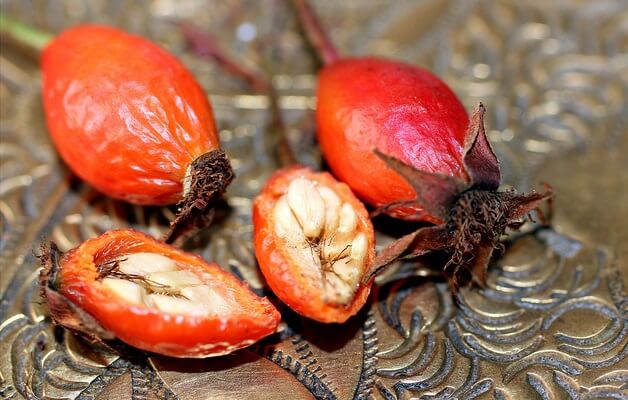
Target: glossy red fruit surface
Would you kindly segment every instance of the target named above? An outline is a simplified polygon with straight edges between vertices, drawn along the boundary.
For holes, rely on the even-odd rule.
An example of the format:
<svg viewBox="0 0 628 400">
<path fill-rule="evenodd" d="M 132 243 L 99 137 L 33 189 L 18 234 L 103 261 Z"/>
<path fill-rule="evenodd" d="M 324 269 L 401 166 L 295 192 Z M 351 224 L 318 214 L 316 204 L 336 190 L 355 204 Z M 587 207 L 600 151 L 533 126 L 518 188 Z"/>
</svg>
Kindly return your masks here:
<svg viewBox="0 0 628 400">
<path fill-rule="evenodd" d="M 43 99 L 47 125 L 57 149 L 64 160 L 76 174 L 106 195 L 136 204 L 155 205 L 171 204 L 181 200 L 186 171 L 191 162 L 201 155 L 219 147 L 213 115 L 207 97 L 194 78 L 175 57 L 147 40 L 110 27 L 86 25 L 76 27 L 66 31 L 52 41 L 42 54 Z"/>
<path fill-rule="evenodd" d="M 458 177 L 466 179 L 462 158 L 468 115 L 458 98 L 444 82 L 426 70 L 399 62 L 373 58 L 345 58 L 327 65 L 320 71 L 317 93 L 317 134 L 324 155 L 331 169 L 338 178 L 347 183 L 356 194 L 367 203 L 377 207 L 397 202 L 415 199 L 416 194 L 407 182 L 373 153 L 375 148 L 420 170 Z M 422 209 L 406 207 L 395 207 L 389 213 L 397 218 L 441 222 L 439 218 Z"/>
<path fill-rule="evenodd" d="M 249 345 L 276 331 L 280 318 L 279 313 L 267 299 L 258 297 L 246 284 L 217 265 L 158 241 L 143 233 L 130 229 L 122 229 L 109 232 L 90 240 L 62 255 L 48 254 L 40 278 L 43 295 L 49 306 L 53 320 L 59 324 L 95 339 L 110 340 L 117 339 L 143 350 L 176 357 L 205 357 L 221 355 Z"/>
</svg>

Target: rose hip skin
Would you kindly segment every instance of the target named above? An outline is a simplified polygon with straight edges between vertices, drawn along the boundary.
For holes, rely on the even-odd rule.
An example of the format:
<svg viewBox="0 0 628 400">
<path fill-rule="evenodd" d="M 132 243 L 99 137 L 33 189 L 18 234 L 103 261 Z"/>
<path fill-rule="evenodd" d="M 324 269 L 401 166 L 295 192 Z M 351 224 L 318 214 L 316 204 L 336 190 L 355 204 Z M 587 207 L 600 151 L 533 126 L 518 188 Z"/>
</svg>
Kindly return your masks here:
<svg viewBox="0 0 628 400">
<path fill-rule="evenodd" d="M 342 58 L 326 33 L 307 0 L 292 0 L 305 34 L 324 65 L 318 75 L 316 120 L 318 139 L 326 160 L 335 174 L 350 187 L 364 201 L 393 216 L 401 219 L 439 223 L 443 220 L 416 203 L 409 205 L 418 195 L 403 178 L 374 154 L 375 149 L 420 170 L 466 179 L 462 158 L 468 116 L 461 102 L 446 84 L 428 71 L 402 62 L 370 57 Z"/>
<path fill-rule="evenodd" d="M 468 124 L 468 116 L 460 101 L 447 85 L 428 71 L 398 62 L 372 58 L 350 58 L 337 61 L 323 67 L 319 74 L 316 117 L 318 138 L 324 155 L 335 175 L 348 184 L 359 197 L 371 205 L 378 207 L 393 203 L 413 200 L 417 195 L 410 185 L 395 171 L 389 168 L 372 152 L 375 148 L 418 169 L 466 179 L 462 159 L 465 131 Z M 435 216 L 417 207 L 402 207 L 389 210 L 391 215 L 404 219 L 442 222 Z"/>
<path fill-rule="evenodd" d="M 42 257 L 44 265 L 40 280 L 43 295 L 49 306 L 53 320 L 59 324 L 82 334 L 95 341 L 118 339 L 137 348 L 174 357 L 206 357 L 222 355 L 247 346 L 276 331 L 281 316 L 269 301 L 254 294 L 247 285 L 215 264 L 207 263 L 198 256 L 186 253 L 132 229 L 109 231 L 97 238 L 89 240 L 61 256 L 52 251 Z"/>
<path fill-rule="evenodd" d="M 254 239 L 256 257 L 268 284 L 276 295 L 293 310 L 302 315 L 321 322 L 343 322 L 359 311 L 366 301 L 372 285 L 372 278 L 366 276 L 368 267 L 374 257 L 374 232 L 366 210 L 346 185 L 337 181 L 328 172 L 317 173 L 299 165 L 279 170 L 268 180 L 261 193 L 255 199 L 253 209 Z"/>
<path fill-rule="evenodd" d="M 163 205 L 176 203 L 182 199 L 186 172 L 193 160 L 219 147 L 212 111 L 206 96 L 193 77 L 175 57 L 145 39 L 109 27 L 85 25 L 65 31 L 48 45 L 41 56 L 44 106 L 48 128 L 59 153 L 76 174 L 106 195 L 133 203 L 147 205 Z"/>
</svg>

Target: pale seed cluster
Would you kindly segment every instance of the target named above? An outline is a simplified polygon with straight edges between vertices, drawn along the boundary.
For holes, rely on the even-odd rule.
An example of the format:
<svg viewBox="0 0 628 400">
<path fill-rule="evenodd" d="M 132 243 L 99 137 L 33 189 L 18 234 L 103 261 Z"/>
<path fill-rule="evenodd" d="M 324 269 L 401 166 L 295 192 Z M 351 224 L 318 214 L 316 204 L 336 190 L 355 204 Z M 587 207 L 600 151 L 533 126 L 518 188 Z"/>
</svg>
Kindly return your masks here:
<svg viewBox="0 0 628 400">
<path fill-rule="evenodd" d="M 364 266 L 367 261 L 369 243 L 366 235 L 359 231 L 358 215 L 349 203 L 342 203 L 338 195 L 330 188 L 302 177 L 291 181 L 285 194 L 279 198 L 273 210 L 273 216 L 275 233 L 286 242 L 289 254 L 303 276 L 322 290 L 324 300 L 331 303 L 346 304 L 351 301 L 359 285 Z"/>
<path fill-rule="evenodd" d="M 196 316 L 223 315 L 232 312 L 233 302 L 229 303 L 225 298 L 228 294 L 218 294 L 215 289 L 204 283 L 194 272 L 181 269 L 174 260 L 156 253 L 139 252 L 126 255 L 117 262 L 116 274 L 102 279 L 103 285 L 125 300 L 134 305 L 154 308 L 166 313 Z"/>
</svg>

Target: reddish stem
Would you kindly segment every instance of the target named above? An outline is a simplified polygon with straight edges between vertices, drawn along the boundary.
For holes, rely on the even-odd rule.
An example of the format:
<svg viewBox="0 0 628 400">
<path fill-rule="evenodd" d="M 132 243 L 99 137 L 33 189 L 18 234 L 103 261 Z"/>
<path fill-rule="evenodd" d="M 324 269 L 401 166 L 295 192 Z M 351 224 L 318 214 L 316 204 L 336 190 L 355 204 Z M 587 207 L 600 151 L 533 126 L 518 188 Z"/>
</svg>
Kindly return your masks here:
<svg viewBox="0 0 628 400">
<path fill-rule="evenodd" d="M 185 38 L 188 45 L 193 53 L 199 56 L 211 59 L 220 66 L 231 74 L 239 77 L 246 81 L 248 85 L 258 92 L 266 93 L 272 90 L 272 85 L 265 78 L 234 61 L 216 44 L 217 42 L 210 34 L 188 23 L 180 22 L 175 23 L 180 29 Z"/>
<path fill-rule="evenodd" d="M 340 59 L 340 55 L 338 51 L 323 28 L 318 18 L 307 0 L 292 0 L 305 33 L 312 46 L 325 65 L 333 63 Z"/>
<path fill-rule="evenodd" d="M 282 167 L 287 167 L 298 163 L 286 134 L 286 130 L 281 113 L 278 100 L 278 96 L 275 90 L 271 88 L 269 92 L 270 106 L 272 118 L 271 123 L 271 128 L 277 133 L 278 139 L 277 145 L 278 147 L 277 151 L 279 162 Z"/>
<path fill-rule="evenodd" d="M 286 131 L 278 102 L 278 96 L 270 81 L 257 72 L 250 70 L 228 57 L 222 49 L 217 45 L 217 41 L 208 33 L 190 24 L 181 22 L 176 22 L 185 38 L 191 51 L 198 56 L 210 59 L 231 74 L 241 78 L 256 92 L 267 94 L 270 101 L 270 109 L 272 114 L 271 129 L 275 130 L 278 136 L 278 155 L 280 164 L 285 167 L 296 164 L 297 162 L 286 135 Z"/>
</svg>

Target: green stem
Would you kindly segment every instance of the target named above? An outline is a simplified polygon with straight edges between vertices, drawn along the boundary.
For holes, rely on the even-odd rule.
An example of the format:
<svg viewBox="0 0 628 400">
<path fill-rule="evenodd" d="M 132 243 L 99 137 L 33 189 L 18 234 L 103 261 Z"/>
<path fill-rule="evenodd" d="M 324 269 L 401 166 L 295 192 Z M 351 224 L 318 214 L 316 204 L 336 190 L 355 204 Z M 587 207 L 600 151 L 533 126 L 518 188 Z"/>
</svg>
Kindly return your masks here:
<svg viewBox="0 0 628 400">
<path fill-rule="evenodd" d="M 6 40 L 28 48 L 37 52 L 41 52 L 46 45 L 55 37 L 51 34 L 10 18 L 0 12 L 0 37 L 3 42 Z"/>
</svg>

